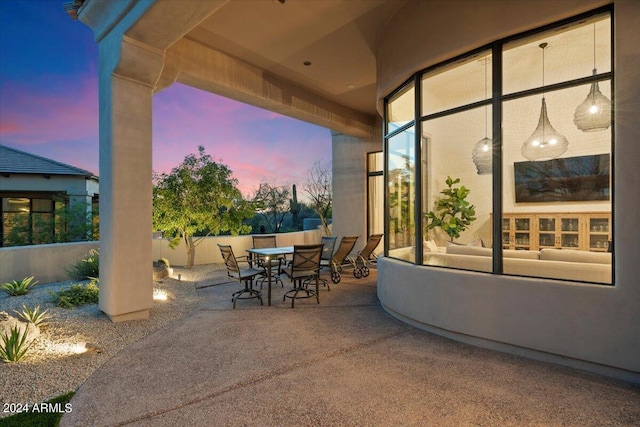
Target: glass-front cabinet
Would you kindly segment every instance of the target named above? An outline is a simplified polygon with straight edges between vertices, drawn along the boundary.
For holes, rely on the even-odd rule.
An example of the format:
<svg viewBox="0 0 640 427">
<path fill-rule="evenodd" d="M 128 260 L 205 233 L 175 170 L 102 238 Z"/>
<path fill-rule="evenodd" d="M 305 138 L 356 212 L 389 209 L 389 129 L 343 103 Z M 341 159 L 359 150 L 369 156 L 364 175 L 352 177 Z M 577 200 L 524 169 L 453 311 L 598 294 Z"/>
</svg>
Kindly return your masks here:
<svg viewBox="0 0 640 427">
<path fill-rule="evenodd" d="M 555 216 L 537 215 L 538 235 L 537 241 L 539 249 L 548 248 L 557 248 L 578 249 L 581 245 L 582 236 L 580 232 L 581 228 L 581 215 L 577 214 L 564 214 Z"/>
<path fill-rule="evenodd" d="M 610 214 L 603 214 L 601 215 L 592 215 L 589 219 L 587 232 L 589 248 L 590 251 L 608 251 L 611 239 L 610 222 Z"/>
<path fill-rule="evenodd" d="M 576 249 L 580 248 L 582 246 L 580 228 L 581 230 L 580 217 L 567 217 L 560 219 L 561 226 L 560 233 L 560 243 L 559 247 L 563 248 Z"/>
<path fill-rule="evenodd" d="M 552 248 L 556 247 L 557 241 L 557 222 L 555 217 L 538 217 L 538 238 L 537 240 L 539 249 L 546 248 Z"/>
<path fill-rule="evenodd" d="M 532 228 L 532 218 L 528 216 L 515 215 L 510 217 L 504 216 L 503 219 L 503 249 L 531 250 L 532 238 L 531 234 Z"/>
<path fill-rule="evenodd" d="M 522 213 L 504 213 L 502 225 L 503 249 L 533 250 L 548 249 L 568 249 L 607 252 L 611 238 L 610 229 L 610 213 L 560 213 L 556 214 Z"/>
</svg>

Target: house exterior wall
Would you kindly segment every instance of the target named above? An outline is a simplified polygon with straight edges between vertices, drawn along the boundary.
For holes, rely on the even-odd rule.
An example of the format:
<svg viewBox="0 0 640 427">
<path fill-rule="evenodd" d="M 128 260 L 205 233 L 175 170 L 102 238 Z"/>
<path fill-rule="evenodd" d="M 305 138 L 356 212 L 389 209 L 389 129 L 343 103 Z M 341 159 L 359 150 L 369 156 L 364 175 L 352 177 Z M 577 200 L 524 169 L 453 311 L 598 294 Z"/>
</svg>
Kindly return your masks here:
<svg viewBox="0 0 640 427">
<path fill-rule="evenodd" d="M 614 196 L 615 286 L 599 286 L 540 279 L 520 278 L 419 266 L 384 258 L 379 263 L 378 287 L 379 297 L 386 310 L 401 319 L 421 328 L 477 344 L 583 368 L 640 382 L 640 289 L 638 285 L 640 242 L 637 238 L 640 221 L 639 215 L 628 215 L 640 206 L 638 162 L 640 158 L 640 129 L 634 116 L 640 109 L 640 85 L 637 79 L 640 62 L 637 40 L 637 29 L 640 24 L 640 3 L 632 0 L 614 1 L 615 120 L 614 161 L 615 192 Z M 446 1 L 408 2 L 391 20 L 381 38 L 378 60 L 378 102 L 416 71 L 503 37 L 585 12 L 608 3 L 600 1 L 513 2 L 505 1 L 480 2 L 460 0 L 453 9 Z"/>
<path fill-rule="evenodd" d="M 354 235 L 360 236 L 354 251 L 362 249 L 367 239 L 367 153 L 382 150 L 381 123 L 375 128 L 379 131 L 371 138 L 361 138 L 353 137 L 332 131 L 332 163 L 333 215 L 333 236 L 340 237 Z"/>
<path fill-rule="evenodd" d="M 86 195 L 90 197 L 98 193 L 98 184 L 96 180 L 87 179 L 83 176 L 51 176 L 48 179 L 41 175 L 19 174 L 12 174 L 8 177 L 0 177 L 0 191 L 23 192 L 63 192 L 69 195 Z"/>
<path fill-rule="evenodd" d="M 0 202 L 3 197 L 20 198 L 45 198 L 50 199 L 54 195 L 63 195 L 69 198 L 69 207 L 73 208 L 75 204 L 83 204 L 91 215 L 93 198 L 99 194 L 99 184 L 97 178 L 88 178 L 84 176 L 74 175 L 51 175 L 46 177 L 41 174 L 11 174 L 7 177 L 0 177 Z M 8 229 L 0 229 L 0 236 L 8 233 Z M 0 276 L 3 274 L 6 267 L 0 264 Z M 3 224 L 0 224 L 0 228 L 7 227 Z"/>
</svg>

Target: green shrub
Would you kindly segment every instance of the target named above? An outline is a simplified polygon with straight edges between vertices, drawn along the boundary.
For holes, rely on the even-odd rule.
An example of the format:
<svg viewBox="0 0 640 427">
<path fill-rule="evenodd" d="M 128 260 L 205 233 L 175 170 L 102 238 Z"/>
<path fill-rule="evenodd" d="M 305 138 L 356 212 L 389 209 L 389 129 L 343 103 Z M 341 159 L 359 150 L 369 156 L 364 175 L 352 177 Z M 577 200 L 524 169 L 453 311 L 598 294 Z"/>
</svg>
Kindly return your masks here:
<svg viewBox="0 0 640 427">
<path fill-rule="evenodd" d="M 27 323 L 31 323 L 39 327 L 45 326 L 48 323 L 45 321 L 51 318 L 47 310 L 41 311 L 39 305 L 32 309 L 25 305 L 23 305 L 23 309 L 21 312 L 14 310 L 15 313 L 18 314 L 19 318 Z"/>
<path fill-rule="evenodd" d="M 24 295 L 28 293 L 39 281 L 33 281 L 34 277 L 32 275 L 31 277 L 27 277 L 19 281 L 15 280 L 11 282 L 7 282 L 2 285 L 2 289 L 6 291 L 9 295 L 14 296 Z"/>
<path fill-rule="evenodd" d="M 71 308 L 87 304 L 93 304 L 98 303 L 99 294 L 98 281 L 97 279 L 92 279 L 90 283 L 86 284 L 74 284 L 69 287 L 58 292 L 50 292 L 54 299 L 54 303 L 58 306 L 64 308 Z"/>
<path fill-rule="evenodd" d="M 26 328 L 21 332 L 17 326 L 11 327 L 10 334 L 3 333 L 0 337 L 3 341 L 0 345 L 0 359 L 6 362 L 17 362 L 23 358 L 27 352 L 31 344 L 27 344 L 28 333 Z"/>
<path fill-rule="evenodd" d="M 170 268 L 170 263 L 168 259 L 166 258 L 161 258 L 156 261 L 156 262 L 160 264 L 164 264 L 167 268 Z"/>
<path fill-rule="evenodd" d="M 65 269 L 66 273 L 73 279 L 78 280 L 85 280 L 99 277 L 99 251 L 92 249 L 87 256 L 74 264 L 71 265 Z"/>
</svg>

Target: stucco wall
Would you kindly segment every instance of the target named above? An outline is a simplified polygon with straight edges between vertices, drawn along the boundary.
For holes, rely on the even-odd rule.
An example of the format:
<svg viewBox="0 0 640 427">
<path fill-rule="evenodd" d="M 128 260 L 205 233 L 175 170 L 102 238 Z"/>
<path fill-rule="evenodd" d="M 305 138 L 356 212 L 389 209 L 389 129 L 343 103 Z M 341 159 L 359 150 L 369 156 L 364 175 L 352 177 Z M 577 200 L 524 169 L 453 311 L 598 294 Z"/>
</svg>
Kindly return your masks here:
<svg viewBox="0 0 640 427">
<path fill-rule="evenodd" d="M 8 281 L 21 279 L 32 276 L 41 283 L 70 280 L 64 269 L 85 257 L 91 249 L 98 249 L 99 242 L 79 242 L 75 243 L 66 243 L 0 248 L 0 284 Z"/>
<path fill-rule="evenodd" d="M 241 236 L 214 236 L 206 237 L 196 248 L 195 264 L 223 263 L 218 244 L 232 245 L 235 256 L 243 256 L 247 255 L 246 250 L 253 247 L 252 238 L 251 234 Z M 186 265 L 186 250 L 183 243 L 182 243 L 174 249 L 169 248 L 169 241 L 165 239 L 153 239 L 153 259 L 165 258 L 168 259 L 171 265 Z M 276 241 L 278 246 L 291 246 L 296 245 L 320 243 L 321 238 L 321 234 L 320 230 L 310 230 L 310 231 L 276 234 Z"/>
<path fill-rule="evenodd" d="M 58 192 L 63 191 L 70 195 L 85 195 L 92 196 L 98 193 L 98 185 L 97 181 L 87 179 L 83 176 L 58 176 L 54 175 L 47 178 L 41 175 L 23 174 L 13 174 L 8 177 L 0 177 L 0 191 L 21 191 L 26 192 L 30 191 L 37 192 Z"/>
<path fill-rule="evenodd" d="M 640 66 L 637 29 L 640 25 L 640 1 L 619 0 L 614 3 L 615 92 L 616 123 L 614 146 L 614 196 L 615 286 L 611 287 L 511 277 L 417 266 L 385 258 L 379 263 L 378 284 L 379 297 L 385 308 L 394 315 L 417 326 L 472 339 L 483 346 L 498 343 L 569 358 L 566 362 L 578 366 L 584 361 L 591 367 L 617 368 L 620 375 L 640 381 L 640 288 L 638 284 L 640 241 L 636 237 L 640 228 L 640 216 L 635 214 L 640 206 L 640 176 L 637 166 L 640 156 L 640 131 L 636 117 L 640 109 L 640 85 L 636 77 Z M 608 3 L 600 1 L 488 1 L 458 0 L 452 8 L 450 2 L 439 1 L 410 1 L 392 19 L 382 36 L 378 51 L 379 101 L 414 72 L 497 39 L 581 13 Z"/>
<path fill-rule="evenodd" d="M 376 135 L 369 139 L 353 137 L 332 131 L 333 215 L 333 235 L 339 238 L 350 235 L 356 235 L 361 236 L 356 245 L 355 250 L 363 249 L 367 236 L 367 152 L 382 151 L 381 124 L 378 124 Z"/>
<path fill-rule="evenodd" d="M 85 257 L 91 249 L 98 249 L 99 242 L 88 242 L 67 243 L 0 248 L 0 283 L 32 276 L 41 283 L 70 280 L 64 269 Z M 243 236 L 213 236 L 205 238 L 196 251 L 196 264 L 223 263 L 217 244 L 231 244 L 237 256 L 247 255 L 245 250 L 252 247 L 252 235 Z M 184 265 L 186 261 L 186 252 L 183 244 L 174 249 L 170 249 L 167 239 L 152 239 L 153 259 L 167 258 L 172 265 Z M 311 244 L 320 242 L 321 233 L 318 229 L 309 231 L 278 234 L 276 236 L 278 246 L 292 246 L 298 244 Z"/>
</svg>

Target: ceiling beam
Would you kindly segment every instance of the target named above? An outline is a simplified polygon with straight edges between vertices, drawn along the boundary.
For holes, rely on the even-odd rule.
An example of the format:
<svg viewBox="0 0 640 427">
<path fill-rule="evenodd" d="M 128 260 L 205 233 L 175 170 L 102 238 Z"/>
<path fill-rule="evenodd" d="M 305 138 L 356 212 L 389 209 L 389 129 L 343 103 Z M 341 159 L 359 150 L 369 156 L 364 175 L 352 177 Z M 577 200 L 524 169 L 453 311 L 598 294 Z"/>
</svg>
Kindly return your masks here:
<svg viewBox="0 0 640 427">
<path fill-rule="evenodd" d="M 285 79 L 191 40 L 184 38 L 174 44 L 166 51 L 164 68 L 156 86 L 156 91 L 162 90 L 177 81 L 200 89 L 321 126 L 346 134 L 359 137 L 369 137 L 374 134 L 376 118 L 349 108 L 310 90 Z"/>
</svg>

